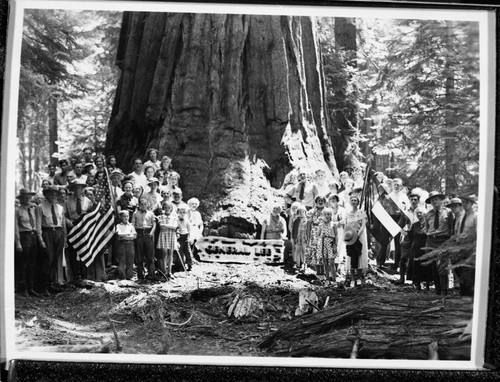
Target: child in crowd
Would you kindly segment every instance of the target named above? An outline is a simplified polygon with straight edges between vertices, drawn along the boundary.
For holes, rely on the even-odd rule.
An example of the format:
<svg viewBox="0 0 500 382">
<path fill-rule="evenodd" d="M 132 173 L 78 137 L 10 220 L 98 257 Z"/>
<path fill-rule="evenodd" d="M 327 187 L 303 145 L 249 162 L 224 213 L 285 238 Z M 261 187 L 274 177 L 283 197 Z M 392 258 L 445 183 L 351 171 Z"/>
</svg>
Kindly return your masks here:
<svg viewBox="0 0 500 382">
<path fill-rule="evenodd" d="M 177 233 L 178 227 L 178 219 L 177 215 L 173 210 L 172 203 L 167 202 L 162 204 L 162 213 L 158 216 L 159 232 L 157 247 L 160 251 L 159 252 L 158 266 L 160 273 L 161 271 L 168 282 L 174 277 L 171 272 L 173 260 L 173 252 L 178 249 Z"/>
<path fill-rule="evenodd" d="M 197 209 L 198 209 L 200 203 L 197 198 L 190 198 L 187 203 L 189 207 L 189 209 L 187 216 L 190 224 L 190 232 L 189 241 L 191 248 L 192 253 L 196 259 L 197 255 L 197 251 L 196 244 L 197 240 L 203 236 L 203 230 L 204 226 L 201 214 Z"/>
<path fill-rule="evenodd" d="M 301 270 L 305 270 L 305 255 L 308 241 L 309 241 L 307 225 L 306 209 L 301 203 L 297 208 L 297 216 L 293 223 L 292 230 L 292 234 L 293 256 L 295 263 L 297 269 Z"/>
<path fill-rule="evenodd" d="M 116 227 L 116 231 L 118 242 L 117 246 L 118 258 L 118 274 L 120 279 L 125 279 L 130 280 L 133 275 L 133 267 L 135 254 L 134 245 L 134 241 L 137 236 L 134 226 L 129 221 L 129 213 L 126 209 L 119 212 L 120 223 Z"/>
<path fill-rule="evenodd" d="M 322 220 L 318 227 L 317 239 L 318 237 L 317 246 L 318 244 L 317 252 L 319 263 L 323 266 L 325 275 L 327 280 L 335 282 L 336 277 L 335 260 L 337 253 L 337 230 L 336 225 L 333 220 L 333 212 L 331 208 L 325 208 L 322 213 Z"/>
<path fill-rule="evenodd" d="M 178 219 L 179 223 L 178 225 L 179 229 L 179 236 L 178 240 L 179 244 L 179 253 L 180 259 L 186 271 L 190 271 L 192 267 L 192 258 L 191 249 L 189 244 L 190 228 L 190 222 L 187 215 L 189 208 L 187 204 L 181 203 L 177 208 Z"/>
</svg>

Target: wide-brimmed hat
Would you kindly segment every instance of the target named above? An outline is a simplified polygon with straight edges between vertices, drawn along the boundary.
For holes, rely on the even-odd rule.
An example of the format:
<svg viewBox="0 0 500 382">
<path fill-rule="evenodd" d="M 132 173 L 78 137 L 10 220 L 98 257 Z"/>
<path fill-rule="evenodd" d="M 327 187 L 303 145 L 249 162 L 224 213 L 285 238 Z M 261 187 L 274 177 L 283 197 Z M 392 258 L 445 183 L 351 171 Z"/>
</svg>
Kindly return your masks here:
<svg viewBox="0 0 500 382">
<path fill-rule="evenodd" d="M 27 188 L 23 188 L 19 191 L 19 195 L 16 196 L 16 198 L 20 198 L 24 196 L 32 196 L 36 194 L 37 193 L 29 191 Z"/>
<path fill-rule="evenodd" d="M 438 191 L 433 191 L 429 194 L 428 198 L 425 201 L 426 204 L 430 204 L 431 199 L 437 196 L 440 197 L 441 200 L 443 200 L 445 199 L 445 195 Z"/>
<path fill-rule="evenodd" d="M 60 187 L 56 185 L 49 185 L 51 186 L 46 186 L 48 187 L 42 190 L 44 196 L 46 196 L 47 193 L 51 192 L 55 192 L 61 194 L 62 192 Z"/>
<path fill-rule="evenodd" d="M 176 194 L 178 195 L 182 195 L 182 190 L 179 188 L 177 187 L 172 190 L 172 195 Z"/>
<path fill-rule="evenodd" d="M 160 184 L 159 180 L 155 177 L 153 177 L 148 180 L 148 184 L 157 183 L 158 185 Z"/>
<path fill-rule="evenodd" d="M 452 198 L 448 204 L 448 207 L 450 207 L 454 205 L 462 205 L 462 200 L 460 198 L 456 197 L 454 198 Z"/>
<path fill-rule="evenodd" d="M 83 188 L 87 187 L 87 183 L 84 181 L 80 179 L 77 179 L 72 182 L 68 183 L 67 187 L 68 189 L 72 189 L 77 187 L 80 186 Z"/>
<path fill-rule="evenodd" d="M 122 171 L 118 170 L 113 170 L 109 175 L 110 179 L 111 178 L 116 176 L 120 178 L 121 181 L 124 177 L 124 175 Z"/>
<path fill-rule="evenodd" d="M 465 196 L 460 196 L 460 199 L 463 201 L 468 201 L 474 204 L 475 203 L 477 203 L 477 197 L 474 195 L 463 195 Z"/>
<path fill-rule="evenodd" d="M 84 168 L 87 167 L 94 167 L 94 164 L 90 162 L 88 162 L 84 164 Z"/>
<path fill-rule="evenodd" d="M 358 234 L 356 230 L 350 227 L 347 227 L 344 232 L 344 241 L 346 245 L 350 245 L 355 243 L 356 242 L 358 238 Z"/>
</svg>

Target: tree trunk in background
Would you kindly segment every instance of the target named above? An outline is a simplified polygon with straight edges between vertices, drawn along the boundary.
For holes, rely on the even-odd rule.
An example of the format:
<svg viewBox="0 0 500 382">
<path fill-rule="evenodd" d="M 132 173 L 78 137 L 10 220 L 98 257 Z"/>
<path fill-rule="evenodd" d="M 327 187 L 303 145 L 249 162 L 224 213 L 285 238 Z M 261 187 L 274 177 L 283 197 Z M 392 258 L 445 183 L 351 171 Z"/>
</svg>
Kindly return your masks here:
<svg viewBox="0 0 500 382">
<path fill-rule="evenodd" d="M 48 109 L 49 141 L 49 145 L 50 163 L 57 164 L 58 160 L 51 155 L 58 152 L 58 146 L 56 142 L 58 141 L 58 129 L 57 106 L 58 101 L 56 97 L 50 96 L 48 102 L 49 106 Z"/>
<path fill-rule="evenodd" d="M 348 95 L 348 83 L 338 85 L 335 109 L 336 110 L 333 123 L 337 128 L 338 134 L 334 142 L 337 155 L 336 157 L 339 167 L 345 169 L 351 168 L 357 166 L 359 162 L 350 147 L 350 137 L 355 136 L 357 125 L 357 108 L 354 102 L 349 102 L 350 97 Z M 335 18 L 335 24 L 334 28 L 335 36 L 335 46 L 337 50 L 345 51 L 346 66 L 356 68 L 357 49 L 356 28 L 355 19 L 351 18 Z"/>
<path fill-rule="evenodd" d="M 212 222 L 212 234 L 233 237 L 247 237 L 254 232 L 259 222 L 268 214 L 286 174 L 293 168 L 306 166 L 313 171 L 318 168 L 326 170 L 330 177 L 338 171 L 325 125 L 322 79 L 314 31 L 310 19 L 305 17 L 148 13 L 125 13 L 116 63 L 122 70 L 107 136 L 105 154 L 115 154 L 121 167 L 128 171 L 134 157 L 144 158 L 146 150 L 151 147 L 159 148 L 160 155 L 169 155 L 173 160 L 173 166 L 181 175 L 180 185 L 184 193 L 184 200 L 196 195 L 202 203 L 200 208 Z"/>
</svg>

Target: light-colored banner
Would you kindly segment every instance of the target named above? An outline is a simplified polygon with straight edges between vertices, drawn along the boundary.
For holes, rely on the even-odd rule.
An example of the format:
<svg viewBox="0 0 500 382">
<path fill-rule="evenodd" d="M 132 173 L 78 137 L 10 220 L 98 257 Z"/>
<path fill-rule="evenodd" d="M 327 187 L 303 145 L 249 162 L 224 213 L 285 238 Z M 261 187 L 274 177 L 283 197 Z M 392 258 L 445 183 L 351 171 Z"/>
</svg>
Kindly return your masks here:
<svg viewBox="0 0 500 382">
<path fill-rule="evenodd" d="M 284 241 L 280 240 L 266 240 L 244 239 L 229 238 L 213 236 L 208 236 L 200 238 L 195 244 L 199 250 L 200 260 L 212 262 L 231 263 L 253 263 L 257 262 L 264 263 L 279 263 L 283 262 L 284 245 Z"/>
<path fill-rule="evenodd" d="M 374 205 L 372 209 L 373 214 L 375 215 L 380 222 L 394 238 L 401 230 L 401 227 L 399 226 L 385 209 L 378 200 Z"/>
</svg>

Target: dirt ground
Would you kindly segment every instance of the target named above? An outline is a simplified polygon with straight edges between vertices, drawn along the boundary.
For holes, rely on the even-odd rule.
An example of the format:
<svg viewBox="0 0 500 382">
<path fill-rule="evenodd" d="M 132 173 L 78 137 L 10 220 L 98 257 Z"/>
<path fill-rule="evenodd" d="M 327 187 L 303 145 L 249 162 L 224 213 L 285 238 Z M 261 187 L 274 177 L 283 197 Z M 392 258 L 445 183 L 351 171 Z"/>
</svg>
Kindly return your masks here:
<svg viewBox="0 0 500 382">
<path fill-rule="evenodd" d="M 172 282 L 145 282 L 110 280 L 105 283 L 86 282 L 78 287 L 68 286 L 60 293 L 44 298 L 15 296 L 16 344 L 19 350 L 40 351 L 145 354 L 173 354 L 241 356 L 273 356 L 270 352 L 259 349 L 258 344 L 285 325 L 320 310 L 324 310 L 359 296 L 366 295 L 368 299 L 374 294 L 392 296 L 407 295 L 409 299 L 425 299 L 431 308 L 441 300 L 430 291 L 417 292 L 409 282 L 404 287 L 391 284 L 398 276 L 370 271 L 367 277 L 367 284 L 363 286 L 344 288 L 343 284 L 329 285 L 311 275 L 307 276 L 287 273 L 282 266 L 204 263 L 194 264 L 192 272 L 178 272 Z M 304 300 L 304 292 L 309 296 L 307 304 L 300 309 L 299 302 Z M 458 301 L 462 301 L 455 291 L 446 298 Z M 463 300 L 464 304 L 472 306 L 472 300 Z"/>
</svg>

